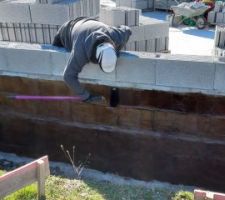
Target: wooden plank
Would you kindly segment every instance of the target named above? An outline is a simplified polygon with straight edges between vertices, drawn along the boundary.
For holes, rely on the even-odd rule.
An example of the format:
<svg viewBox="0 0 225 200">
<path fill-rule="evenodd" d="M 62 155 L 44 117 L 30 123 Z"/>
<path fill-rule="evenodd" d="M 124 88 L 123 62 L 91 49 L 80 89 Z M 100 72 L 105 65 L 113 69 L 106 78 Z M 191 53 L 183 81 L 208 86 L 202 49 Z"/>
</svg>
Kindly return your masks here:
<svg viewBox="0 0 225 200">
<path fill-rule="evenodd" d="M 44 165 L 45 177 L 46 177 L 50 174 L 49 169 L 48 156 L 45 156 L 41 158 L 25 165 L 12 171 L 7 173 L 0 177 L 0 199 L 17 190 L 32 183 L 37 181 L 38 179 L 38 175 L 37 171 L 38 165 L 38 161 L 42 160 L 45 164 Z"/>
<path fill-rule="evenodd" d="M 39 160 L 37 161 L 38 165 L 37 171 L 38 185 L 38 200 L 42 200 L 45 199 L 45 164 L 43 160 Z"/>
</svg>

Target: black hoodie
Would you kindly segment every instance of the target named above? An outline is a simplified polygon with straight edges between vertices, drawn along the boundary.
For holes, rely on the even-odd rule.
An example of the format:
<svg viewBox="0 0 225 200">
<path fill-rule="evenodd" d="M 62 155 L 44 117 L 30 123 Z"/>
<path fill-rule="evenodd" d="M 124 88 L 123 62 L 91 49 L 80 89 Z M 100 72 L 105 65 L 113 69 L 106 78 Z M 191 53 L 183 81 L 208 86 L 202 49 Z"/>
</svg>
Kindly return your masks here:
<svg viewBox="0 0 225 200">
<path fill-rule="evenodd" d="M 84 65 L 91 61 L 92 62 L 96 63 L 95 53 L 97 45 L 104 42 L 108 42 L 112 44 L 115 48 L 117 52 L 123 48 L 127 42 L 131 34 L 130 28 L 123 25 L 119 27 L 115 27 L 109 26 L 103 23 L 91 18 L 84 18 L 82 17 L 64 23 L 58 31 L 54 39 L 53 45 L 66 48 L 67 51 L 71 52 L 67 65 L 64 71 L 64 79 L 68 86 L 73 89 L 76 94 L 81 96 L 83 99 L 87 99 L 90 95 L 88 91 L 83 88 L 80 84 L 78 80 L 78 75 L 81 71 Z"/>
</svg>

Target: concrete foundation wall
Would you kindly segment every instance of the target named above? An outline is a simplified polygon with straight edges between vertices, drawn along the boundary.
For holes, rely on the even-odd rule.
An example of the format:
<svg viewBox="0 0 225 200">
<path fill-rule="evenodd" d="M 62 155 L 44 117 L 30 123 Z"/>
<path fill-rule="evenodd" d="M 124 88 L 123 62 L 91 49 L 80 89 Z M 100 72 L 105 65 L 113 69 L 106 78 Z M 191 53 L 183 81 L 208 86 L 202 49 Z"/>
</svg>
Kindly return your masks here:
<svg viewBox="0 0 225 200">
<path fill-rule="evenodd" d="M 225 95 L 225 85 L 224 79 L 221 79 L 221 74 L 225 73 L 225 67 L 224 62 L 221 62 L 212 57 L 202 56 L 188 56 L 164 54 L 145 53 L 131 52 L 133 53 L 123 52 L 119 58 L 116 70 L 112 73 L 106 74 L 100 69 L 98 65 L 91 64 L 87 64 L 79 75 L 81 81 L 97 84 L 96 83 L 113 86 L 124 87 L 128 87 L 151 90 L 156 89 L 168 91 L 189 92 L 202 92 L 208 94 L 212 94 Z M 56 79 L 62 80 L 62 76 L 69 54 L 62 49 L 55 48 L 50 45 L 37 45 L 1 42 L 0 49 L 2 59 L 0 61 L 0 71 L 2 75 L 6 74 L 14 76 L 15 75 L 24 75 L 27 77 L 31 77 L 57 80 Z"/>
</svg>

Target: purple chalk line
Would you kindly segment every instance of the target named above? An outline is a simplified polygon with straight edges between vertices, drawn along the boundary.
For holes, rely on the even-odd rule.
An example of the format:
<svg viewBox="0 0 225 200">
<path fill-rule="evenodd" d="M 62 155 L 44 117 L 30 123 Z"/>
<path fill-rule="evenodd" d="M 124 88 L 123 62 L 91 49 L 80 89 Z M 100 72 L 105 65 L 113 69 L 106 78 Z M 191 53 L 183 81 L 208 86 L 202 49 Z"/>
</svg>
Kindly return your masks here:
<svg viewBox="0 0 225 200">
<path fill-rule="evenodd" d="M 80 101 L 83 99 L 79 96 L 39 96 L 23 95 L 16 95 L 14 96 L 9 96 L 8 98 L 19 100 L 55 100 L 60 101 L 67 100 L 76 101 Z"/>
</svg>

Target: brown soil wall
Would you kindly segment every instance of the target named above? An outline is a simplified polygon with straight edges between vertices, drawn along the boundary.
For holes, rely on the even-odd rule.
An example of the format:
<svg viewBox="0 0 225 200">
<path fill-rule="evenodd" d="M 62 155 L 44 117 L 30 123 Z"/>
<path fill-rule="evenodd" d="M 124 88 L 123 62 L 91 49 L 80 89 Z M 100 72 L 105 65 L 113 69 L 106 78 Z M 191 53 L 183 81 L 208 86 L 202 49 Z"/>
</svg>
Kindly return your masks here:
<svg viewBox="0 0 225 200">
<path fill-rule="evenodd" d="M 114 173 L 124 176 L 145 180 L 156 180 L 207 187 L 207 188 L 225 191 L 225 117 L 225 97 L 190 93 L 191 94 L 166 93 L 168 92 L 125 89 L 119 89 L 119 103 L 117 107 L 110 107 L 108 103 L 94 104 L 64 101 L 44 101 L 14 100 L 6 98 L 7 95 L 21 94 L 36 95 L 72 95 L 62 81 L 51 81 L 14 77 L 0 76 L 0 150 L 27 156 L 37 157 L 47 153 L 52 161 L 65 161 L 64 155 L 60 149 L 61 144 L 70 149 L 75 145 L 77 149 L 77 160 L 83 160 L 91 152 L 89 167 L 100 170 Z M 94 93 L 103 94 L 110 101 L 110 88 L 106 86 L 94 85 L 85 85 Z"/>
</svg>

